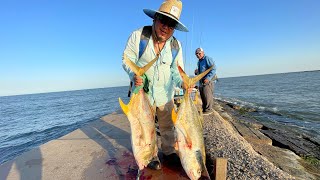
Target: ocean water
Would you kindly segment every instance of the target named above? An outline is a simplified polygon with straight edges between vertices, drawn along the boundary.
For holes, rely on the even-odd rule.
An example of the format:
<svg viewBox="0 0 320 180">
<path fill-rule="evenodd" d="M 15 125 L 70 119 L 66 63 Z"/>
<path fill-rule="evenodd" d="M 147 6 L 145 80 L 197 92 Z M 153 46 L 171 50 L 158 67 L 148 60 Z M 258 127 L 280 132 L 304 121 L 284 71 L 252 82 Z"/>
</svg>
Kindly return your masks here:
<svg viewBox="0 0 320 180">
<path fill-rule="evenodd" d="M 20 154 L 47 142 L 67 134 L 84 125 L 89 122 L 96 120 L 105 115 L 120 109 L 118 101 L 118 97 L 122 98 L 124 102 L 128 103 L 129 99 L 127 96 L 128 87 L 116 87 L 112 88 L 108 88 L 84 90 L 49 93 L 12 96 L 0 97 L 0 164 L 12 159 Z"/>
<path fill-rule="evenodd" d="M 120 97 L 127 103 L 130 99 L 127 97 L 128 87 L 114 87 L 108 88 L 37 94 L 13 96 L 0 97 L 0 164 L 12 159 L 25 152 L 49 141 L 60 137 L 67 134 L 84 125 L 112 112 L 119 110 L 118 97 Z M 259 118 L 259 120 L 265 123 L 270 123 L 287 128 L 293 129 L 298 132 L 306 134 L 319 142 L 320 136 L 320 71 L 291 73 L 267 75 L 227 78 L 221 78 L 216 84 L 215 92 L 216 98 L 225 101 L 241 106 L 253 108 L 257 110 L 253 115 Z"/>
<path fill-rule="evenodd" d="M 269 124 L 290 130 L 306 136 L 320 144 L 320 71 L 312 71 L 308 72 L 300 72 L 252 76 L 228 78 L 220 79 L 216 84 L 215 94 L 218 99 L 237 105 L 244 107 L 255 109 L 257 111 L 250 114 L 264 124 Z"/>
</svg>

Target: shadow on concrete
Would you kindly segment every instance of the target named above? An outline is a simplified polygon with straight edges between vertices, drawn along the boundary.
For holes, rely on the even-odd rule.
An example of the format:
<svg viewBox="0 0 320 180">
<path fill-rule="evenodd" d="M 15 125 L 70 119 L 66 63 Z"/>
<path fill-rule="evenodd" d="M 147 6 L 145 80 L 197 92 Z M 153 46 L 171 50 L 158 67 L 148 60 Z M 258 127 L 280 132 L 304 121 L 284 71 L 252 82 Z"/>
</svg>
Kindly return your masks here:
<svg viewBox="0 0 320 180">
<path fill-rule="evenodd" d="M 84 132 L 89 138 L 93 140 L 110 153 L 110 156 L 114 155 L 114 152 L 111 150 L 114 150 L 113 143 L 109 141 L 109 139 L 113 139 L 118 144 L 122 146 L 131 151 L 130 133 L 127 132 L 122 129 L 117 127 L 110 123 L 108 123 L 102 120 L 98 120 L 92 123 L 91 123 L 84 127 L 83 127 L 79 129 Z"/>
<path fill-rule="evenodd" d="M 107 154 L 105 161 L 106 166 L 111 164 L 114 169 L 112 170 L 109 169 L 108 171 L 115 171 L 117 178 L 122 179 L 127 179 L 123 171 L 124 167 L 125 166 L 126 170 L 129 171 L 133 161 L 135 162 L 132 154 L 131 141 L 131 134 L 126 131 L 110 123 L 106 122 L 102 120 L 97 120 L 80 129 L 82 131 L 91 139 L 101 146 L 102 148 L 106 150 Z M 120 121 L 120 126 L 121 124 L 128 125 L 129 123 L 127 119 L 120 118 L 118 122 L 110 120 L 115 124 L 119 125 Z M 122 161 L 127 161 L 124 166 L 124 162 L 120 163 Z"/>
<path fill-rule="evenodd" d="M 131 140 L 131 134 L 126 130 L 130 129 L 129 122 L 125 116 L 123 114 L 119 115 L 113 115 L 107 116 L 105 121 L 103 120 L 98 120 L 81 129 L 89 138 L 93 140 L 101 146 L 107 153 L 105 161 L 105 165 L 107 173 L 107 179 L 118 179 L 123 180 L 132 179 L 136 179 L 138 172 L 138 167 L 136 164 L 134 157 L 132 153 Z M 181 165 L 173 164 L 166 162 L 162 159 L 162 154 L 163 153 L 159 152 L 159 157 L 162 164 L 162 169 L 157 171 L 146 168 L 141 172 L 140 179 L 179 179 L 183 180 L 188 178 Z"/>
<path fill-rule="evenodd" d="M 29 179 L 36 180 L 41 180 L 42 178 L 42 154 L 39 148 L 36 148 L 26 153 L 28 155 L 20 156 L 14 160 L 12 160 L 3 164 L 0 169 L 0 178 L 1 180 L 10 179 L 31 180 Z M 11 177 L 10 178 L 9 174 L 14 166 L 15 166 L 17 172 L 14 174 L 17 176 L 19 175 L 19 177 Z"/>
</svg>

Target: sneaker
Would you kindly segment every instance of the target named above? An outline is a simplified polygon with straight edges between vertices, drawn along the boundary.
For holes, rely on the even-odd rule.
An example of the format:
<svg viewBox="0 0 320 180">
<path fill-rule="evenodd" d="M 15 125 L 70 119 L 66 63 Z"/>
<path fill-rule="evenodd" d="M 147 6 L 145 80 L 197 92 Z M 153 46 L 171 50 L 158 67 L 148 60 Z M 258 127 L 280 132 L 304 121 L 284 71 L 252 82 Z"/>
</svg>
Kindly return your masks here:
<svg viewBox="0 0 320 180">
<path fill-rule="evenodd" d="M 179 165 L 181 164 L 179 156 L 175 153 L 173 153 L 169 155 L 163 155 L 163 157 L 166 162 L 167 163 L 173 165 Z"/>
<path fill-rule="evenodd" d="M 205 111 L 204 110 L 203 115 L 209 115 L 213 113 L 213 111 L 211 110 L 209 111 Z"/>
<path fill-rule="evenodd" d="M 155 170 L 160 170 L 161 169 L 161 165 L 159 161 L 152 161 L 146 166 L 149 168 Z"/>
</svg>

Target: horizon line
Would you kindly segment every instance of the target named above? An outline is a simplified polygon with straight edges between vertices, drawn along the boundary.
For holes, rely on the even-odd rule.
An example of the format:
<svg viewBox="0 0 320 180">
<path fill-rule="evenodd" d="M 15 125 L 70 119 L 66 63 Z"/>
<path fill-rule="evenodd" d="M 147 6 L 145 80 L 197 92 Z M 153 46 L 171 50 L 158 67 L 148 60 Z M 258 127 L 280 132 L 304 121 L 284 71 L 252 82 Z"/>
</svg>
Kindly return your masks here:
<svg viewBox="0 0 320 180">
<path fill-rule="evenodd" d="M 76 91 L 89 90 L 100 89 L 109 88 L 124 87 L 129 85 L 121 85 L 119 86 L 115 86 L 99 87 L 93 88 L 75 89 L 68 90 L 54 91 L 44 92 L 30 93 L 22 94 L 4 95 L 0 95 L 0 98 L 3 97 L 17 96 L 30 95 L 42 94 L 51 93 L 58 93 Z M 263 74 L 247 75 L 239 76 L 223 77 L 219 78 L 219 76 L 218 75 L 218 79 L 233 78 L 244 77 L 256 76 L 271 75 L 279 74 L 296 73 L 311 72 L 320 71 L 320 69 L 318 70 L 311 70 L 299 71 L 285 72 L 273 73 L 267 74 Z"/>
</svg>

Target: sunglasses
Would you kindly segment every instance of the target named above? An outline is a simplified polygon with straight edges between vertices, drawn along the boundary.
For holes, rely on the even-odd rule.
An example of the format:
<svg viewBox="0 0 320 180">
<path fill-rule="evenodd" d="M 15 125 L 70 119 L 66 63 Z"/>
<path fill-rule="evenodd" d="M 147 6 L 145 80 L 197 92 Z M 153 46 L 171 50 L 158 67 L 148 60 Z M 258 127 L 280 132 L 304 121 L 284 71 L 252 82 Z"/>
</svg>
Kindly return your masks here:
<svg viewBox="0 0 320 180">
<path fill-rule="evenodd" d="M 201 54 L 201 52 L 197 52 L 199 53 L 195 53 L 196 55 Z"/>
<path fill-rule="evenodd" d="M 166 16 L 160 14 L 156 14 L 155 18 L 160 21 L 161 24 L 166 25 L 171 29 L 174 29 L 176 27 L 177 23 L 176 21 Z"/>
</svg>

